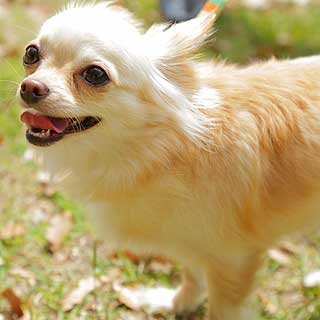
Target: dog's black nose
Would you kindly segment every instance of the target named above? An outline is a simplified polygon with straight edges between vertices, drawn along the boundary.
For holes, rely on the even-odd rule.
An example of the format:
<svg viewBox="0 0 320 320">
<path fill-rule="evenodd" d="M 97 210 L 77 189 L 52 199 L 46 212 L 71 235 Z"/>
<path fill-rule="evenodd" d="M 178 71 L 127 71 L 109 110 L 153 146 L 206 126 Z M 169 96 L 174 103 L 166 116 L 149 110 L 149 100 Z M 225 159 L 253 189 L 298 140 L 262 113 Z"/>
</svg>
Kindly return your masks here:
<svg viewBox="0 0 320 320">
<path fill-rule="evenodd" d="M 44 98 L 49 94 L 49 88 L 43 83 L 39 81 L 30 79 L 27 79 L 23 81 L 21 85 L 20 92 L 21 97 L 26 103 L 30 104 L 34 104 L 38 102 Z"/>
</svg>

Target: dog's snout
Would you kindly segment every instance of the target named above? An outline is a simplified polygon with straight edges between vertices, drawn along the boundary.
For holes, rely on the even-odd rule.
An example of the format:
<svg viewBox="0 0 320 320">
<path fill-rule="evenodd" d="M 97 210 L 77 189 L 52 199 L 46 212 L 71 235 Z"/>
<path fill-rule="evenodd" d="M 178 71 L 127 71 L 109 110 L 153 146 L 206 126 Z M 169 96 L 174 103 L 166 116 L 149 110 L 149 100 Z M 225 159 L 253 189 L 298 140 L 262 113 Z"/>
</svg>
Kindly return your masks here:
<svg viewBox="0 0 320 320">
<path fill-rule="evenodd" d="M 49 94 L 49 88 L 42 82 L 36 80 L 30 79 L 26 79 L 21 83 L 20 92 L 21 97 L 26 103 L 30 104 L 34 104 L 38 102 L 44 98 Z"/>
</svg>

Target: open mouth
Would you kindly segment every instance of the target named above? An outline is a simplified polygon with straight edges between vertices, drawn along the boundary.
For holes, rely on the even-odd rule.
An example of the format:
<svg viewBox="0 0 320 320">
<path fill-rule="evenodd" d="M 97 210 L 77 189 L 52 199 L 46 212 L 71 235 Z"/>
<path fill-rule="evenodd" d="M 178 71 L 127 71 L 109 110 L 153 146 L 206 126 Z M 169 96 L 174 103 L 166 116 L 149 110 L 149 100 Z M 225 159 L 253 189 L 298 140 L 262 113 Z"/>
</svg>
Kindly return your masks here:
<svg viewBox="0 0 320 320">
<path fill-rule="evenodd" d="M 56 142 L 61 140 L 67 135 L 68 135 L 85 131 L 95 126 L 101 122 L 101 119 L 94 117 L 89 116 L 80 118 L 58 118 L 35 114 L 29 111 L 27 111 L 22 114 L 20 118 L 22 122 L 26 124 L 28 128 L 26 132 L 26 137 L 29 142 L 34 145 L 44 147 L 49 146 Z"/>
</svg>

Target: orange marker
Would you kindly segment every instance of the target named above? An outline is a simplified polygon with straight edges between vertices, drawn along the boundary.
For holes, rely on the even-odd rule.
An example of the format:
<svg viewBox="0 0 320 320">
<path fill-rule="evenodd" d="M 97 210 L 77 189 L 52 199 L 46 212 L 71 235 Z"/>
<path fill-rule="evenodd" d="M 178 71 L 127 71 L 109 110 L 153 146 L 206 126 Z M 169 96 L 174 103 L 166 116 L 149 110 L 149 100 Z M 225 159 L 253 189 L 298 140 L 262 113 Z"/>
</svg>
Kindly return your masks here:
<svg viewBox="0 0 320 320">
<path fill-rule="evenodd" d="M 226 0 L 209 0 L 205 5 L 203 8 L 204 11 L 209 12 L 217 13 L 222 7 L 225 4 Z"/>
</svg>

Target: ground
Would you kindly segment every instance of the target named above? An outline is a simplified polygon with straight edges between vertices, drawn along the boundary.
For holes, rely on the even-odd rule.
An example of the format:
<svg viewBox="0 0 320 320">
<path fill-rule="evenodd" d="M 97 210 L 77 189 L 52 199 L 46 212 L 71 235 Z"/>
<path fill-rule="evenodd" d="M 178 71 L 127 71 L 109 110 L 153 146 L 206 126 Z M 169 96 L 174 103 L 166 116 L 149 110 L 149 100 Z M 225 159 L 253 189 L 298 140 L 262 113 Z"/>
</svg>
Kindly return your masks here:
<svg viewBox="0 0 320 320">
<path fill-rule="evenodd" d="M 129 319 L 161 319 L 170 320 L 176 318 L 170 313 L 160 313 L 152 315 L 136 306 L 116 290 L 119 286 L 131 288 L 141 285 L 151 287 L 160 285 L 172 288 L 179 284 L 179 266 L 158 257 L 136 257 L 131 253 L 112 253 L 106 244 L 95 240 L 93 231 L 85 220 L 82 209 L 47 184 L 46 178 L 33 161 L 24 138 L 22 126 L 18 121 L 19 109 L 15 100 L 15 93 L 18 83 L 23 77 L 21 57 L 25 43 L 32 38 L 39 24 L 64 1 L 51 1 L 47 4 L 40 0 L 16 1 L 0 0 L 0 194 L 0 293 L 0 319 Z M 229 6 L 220 17 L 216 27 L 216 40 L 203 54 L 235 62 L 246 63 L 259 58 L 265 59 L 274 56 L 283 58 L 320 53 L 320 36 L 318 32 L 318 22 L 320 18 L 320 8 L 315 1 L 303 6 L 270 2 L 267 9 L 257 9 L 241 6 L 238 1 L 231 1 Z M 256 302 L 260 320 L 320 320 L 320 288 L 313 284 L 309 287 L 306 278 L 309 273 L 320 268 L 320 235 L 315 234 L 284 241 L 266 255 L 264 266 L 258 277 L 256 293 Z M 155 0 L 121 1 L 128 6 L 149 24 L 160 19 Z M 205 305 L 198 310 L 193 319 L 203 319 Z"/>
</svg>

